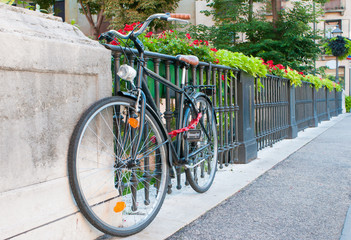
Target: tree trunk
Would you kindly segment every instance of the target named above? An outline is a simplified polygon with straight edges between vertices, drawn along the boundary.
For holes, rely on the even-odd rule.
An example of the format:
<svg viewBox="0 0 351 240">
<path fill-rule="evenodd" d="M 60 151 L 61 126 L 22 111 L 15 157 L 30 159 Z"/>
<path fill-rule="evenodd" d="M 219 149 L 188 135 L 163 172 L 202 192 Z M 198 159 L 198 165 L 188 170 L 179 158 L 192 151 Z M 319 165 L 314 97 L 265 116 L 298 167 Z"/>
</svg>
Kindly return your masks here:
<svg viewBox="0 0 351 240">
<path fill-rule="evenodd" d="M 253 0 L 249 0 L 249 10 L 248 21 L 251 22 L 253 17 Z"/>
<path fill-rule="evenodd" d="M 97 40 L 100 34 L 100 29 L 104 19 L 103 12 L 104 14 L 104 7 L 102 6 L 100 11 L 98 14 L 97 19 L 97 23 L 95 24 L 92 17 L 90 10 L 89 5 L 86 5 L 86 10 L 83 5 L 82 0 L 78 0 L 82 8 L 84 14 L 86 18 L 89 23 L 90 27 L 90 32 L 95 40 Z"/>
<path fill-rule="evenodd" d="M 271 0 L 272 8 L 273 24 L 274 27 L 276 27 L 276 22 L 278 21 L 279 15 L 278 15 L 281 10 L 281 0 Z"/>
</svg>

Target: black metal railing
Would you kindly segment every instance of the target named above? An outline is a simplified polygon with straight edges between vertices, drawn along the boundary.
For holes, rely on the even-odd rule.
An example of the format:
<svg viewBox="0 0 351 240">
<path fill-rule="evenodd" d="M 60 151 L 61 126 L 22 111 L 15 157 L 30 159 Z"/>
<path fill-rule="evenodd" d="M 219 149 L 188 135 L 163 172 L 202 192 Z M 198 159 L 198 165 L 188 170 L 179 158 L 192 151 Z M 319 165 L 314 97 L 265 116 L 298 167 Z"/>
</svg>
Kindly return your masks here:
<svg viewBox="0 0 351 240">
<path fill-rule="evenodd" d="M 316 91 L 316 106 L 318 122 L 320 122 L 328 119 L 328 107 L 327 92 L 325 87 L 322 88 Z"/>
<path fill-rule="evenodd" d="M 313 88 L 311 83 L 306 82 L 302 82 L 302 83 L 301 87 L 296 87 L 295 90 L 296 101 L 295 106 L 295 111 L 296 123 L 298 127 L 298 131 L 299 131 L 311 126 L 311 122 L 313 119 Z"/>
<path fill-rule="evenodd" d="M 338 115 L 337 114 L 337 105 L 336 98 L 335 94 L 336 95 L 335 91 L 327 91 L 328 98 L 327 96 L 329 107 L 328 105 L 329 109 L 329 113 L 330 117 Z"/>
<path fill-rule="evenodd" d="M 198 66 L 189 68 L 186 83 L 193 85 L 216 85 L 215 90 L 211 98 L 217 117 L 217 122 L 219 149 L 219 168 L 226 166 L 231 163 L 246 163 L 257 157 L 257 151 L 286 138 L 295 138 L 298 132 L 308 127 L 316 127 L 320 121 L 329 120 L 331 116 L 336 116 L 342 112 L 342 97 L 341 92 L 331 91 L 323 87 L 317 91 L 311 83 L 303 82 L 301 86 L 296 87 L 292 86 L 289 79 L 269 75 L 260 79 L 264 87 L 260 89 L 257 88 L 257 79 L 241 71 L 224 66 L 201 62 Z M 179 119 L 175 119 L 180 107 L 178 94 L 172 91 L 153 79 L 147 78 L 149 88 L 160 112 L 167 131 L 173 131 Z M 180 86 L 180 65 L 174 56 L 150 52 L 145 52 L 146 59 L 145 64 L 152 70 L 175 84 Z M 135 67 L 136 50 L 122 49 L 117 46 L 106 45 L 111 49 L 114 60 L 114 73 L 118 69 L 121 63 L 129 61 L 130 65 Z M 122 83 L 117 75 L 113 73 L 114 79 L 114 92 L 128 88 L 122 80 Z M 177 188 L 181 188 L 181 169 L 177 169 Z"/>
<path fill-rule="evenodd" d="M 264 78 L 260 78 L 263 88 L 256 88 L 255 101 L 255 127 L 256 139 L 258 146 L 258 150 L 265 148 L 263 147 L 271 146 L 275 143 L 287 137 L 289 124 L 288 118 L 289 110 L 289 96 L 288 94 L 289 80 L 287 79 L 269 75 Z M 258 79 L 256 79 L 256 87 L 257 83 Z"/>
</svg>

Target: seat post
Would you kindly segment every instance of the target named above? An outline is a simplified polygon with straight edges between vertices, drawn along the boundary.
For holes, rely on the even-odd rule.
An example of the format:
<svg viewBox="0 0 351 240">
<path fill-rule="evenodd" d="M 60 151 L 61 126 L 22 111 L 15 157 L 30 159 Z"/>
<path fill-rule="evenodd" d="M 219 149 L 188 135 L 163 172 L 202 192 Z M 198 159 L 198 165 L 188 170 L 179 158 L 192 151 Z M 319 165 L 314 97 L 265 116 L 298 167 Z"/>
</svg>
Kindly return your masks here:
<svg viewBox="0 0 351 240">
<path fill-rule="evenodd" d="M 186 79 L 186 75 L 189 67 L 187 64 L 184 64 L 182 68 L 182 73 L 181 88 L 183 88 L 185 86 L 186 82 L 185 83 Z"/>
</svg>

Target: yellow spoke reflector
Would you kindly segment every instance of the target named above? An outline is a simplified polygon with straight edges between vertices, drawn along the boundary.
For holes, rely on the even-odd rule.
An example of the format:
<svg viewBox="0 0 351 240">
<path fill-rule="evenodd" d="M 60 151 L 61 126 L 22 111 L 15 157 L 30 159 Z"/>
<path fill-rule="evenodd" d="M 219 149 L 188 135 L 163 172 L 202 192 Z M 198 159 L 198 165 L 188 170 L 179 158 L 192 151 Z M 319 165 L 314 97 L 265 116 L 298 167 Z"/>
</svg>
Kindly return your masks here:
<svg viewBox="0 0 351 240">
<path fill-rule="evenodd" d="M 128 124 L 129 123 L 131 127 L 135 128 L 139 127 L 139 123 L 137 119 L 133 118 L 129 118 L 128 120 Z"/>
<path fill-rule="evenodd" d="M 117 212 L 121 212 L 125 209 L 126 205 L 125 202 L 117 202 L 116 205 L 113 210 L 115 211 L 113 212 L 119 213 Z"/>
</svg>

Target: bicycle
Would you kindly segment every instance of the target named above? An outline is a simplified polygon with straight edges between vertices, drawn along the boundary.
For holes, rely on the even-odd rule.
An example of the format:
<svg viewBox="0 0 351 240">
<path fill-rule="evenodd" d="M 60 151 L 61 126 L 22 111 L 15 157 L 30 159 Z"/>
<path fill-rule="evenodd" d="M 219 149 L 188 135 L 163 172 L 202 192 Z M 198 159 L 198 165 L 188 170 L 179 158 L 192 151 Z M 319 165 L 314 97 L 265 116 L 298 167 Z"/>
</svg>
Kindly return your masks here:
<svg viewBox="0 0 351 240">
<path fill-rule="evenodd" d="M 119 92 L 114 96 L 98 101 L 85 111 L 76 126 L 71 138 L 68 155 L 68 167 L 69 181 L 74 198 L 81 212 L 90 223 L 102 232 L 116 236 L 128 236 L 136 233 L 147 227 L 157 215 L 163 203 L 169 178 L 169 169 L 173 166 L 183 166 L 186 173 L 187 181 L 196 192 L 203 193 L 209 189 L 214 179 L 217 167 L 218 150 L 216 120 L 211 100 L 207 95 L 211 95 L 211 86 L 188 86 L 185 82 L 187 72 L 189 65 L 196 65 L 200 62 L 197 57 L 180 55 L 176 56 L 182 67 L 182 79 L 180 88 L 147 68 L 144 63 L 144 47 L 138 37 L 147 27 L 152 20 L 157 19 L 183 22 L 191 16 L 180 14 L 154 14 L 147 19 L 138 31 L 133 31 L 126 35 L 112 30 L 102 34 L 100 39 L 105 39 L 109 42 L 115 38 L 131 39 L 139 53 L 137 70 L 127 65 L 122 65 L 118 72 L 119 76 L 130 83 L 131 89 L 127 92 Z M 179 106 L 181 106 L 178 116 L 177 129 L 168 134 L 160 118 L 159 112 L 143 77 L 144 74 L 161 83 L 180 94 Z"/>
</svg>

